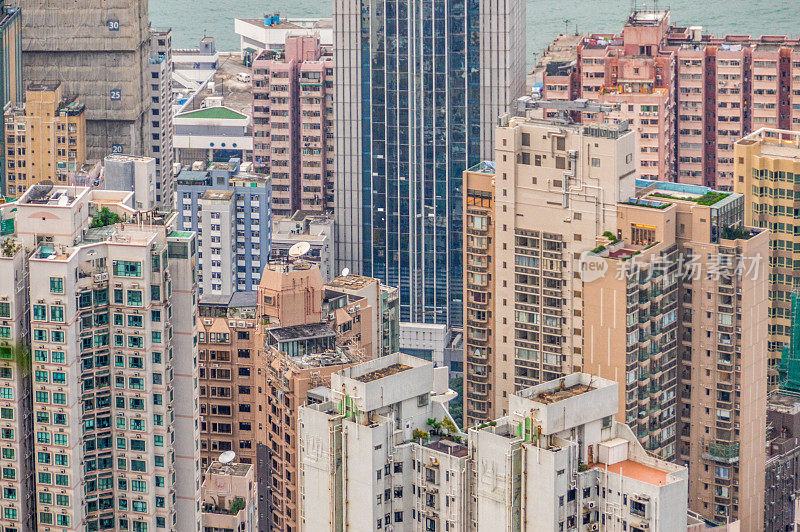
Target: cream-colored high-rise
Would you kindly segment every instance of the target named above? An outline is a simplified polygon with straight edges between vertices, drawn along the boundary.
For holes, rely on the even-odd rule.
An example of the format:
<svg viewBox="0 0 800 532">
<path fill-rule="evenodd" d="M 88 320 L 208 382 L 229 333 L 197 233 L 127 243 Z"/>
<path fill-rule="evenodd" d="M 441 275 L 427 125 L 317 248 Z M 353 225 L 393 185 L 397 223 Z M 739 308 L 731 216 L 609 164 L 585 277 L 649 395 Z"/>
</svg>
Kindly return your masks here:
<svg viewBox="0 0 800 532">
<path fill-rule="evenodd" d="M 800 224 L 796 220 L 795 198 L 800 197 L 800 133 L 791 131 L 771 129 L 760 129 L 736 142 L 734 147 L 735 161 L 735 191 L 745 196 L 744 209 L 745 223 L 757 227 L 768 228 L 771 234 L 769 268 L 770 300 L 769 323 L 769 377 L 771 386 L 777 385 L 777 373 L 774 369 L 780 360 L 782 347 L 789 343 L 791 308 L 791 293 L 800 288 L 800 231 Z"/>
</svg>

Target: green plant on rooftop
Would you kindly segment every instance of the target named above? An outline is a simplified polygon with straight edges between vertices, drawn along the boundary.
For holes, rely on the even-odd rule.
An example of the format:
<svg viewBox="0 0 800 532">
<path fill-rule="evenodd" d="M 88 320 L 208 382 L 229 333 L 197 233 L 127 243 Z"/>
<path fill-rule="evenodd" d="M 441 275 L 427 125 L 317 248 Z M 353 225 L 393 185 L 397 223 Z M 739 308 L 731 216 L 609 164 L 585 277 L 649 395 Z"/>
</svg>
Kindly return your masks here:
<svg viewBox="0 0 800 532">
<path fill-rule="evenodd" d="M 2 241 L 2 246 L 0 246 L 0 251 L 4 257 L 13 257 L 21 247 L 17 241 L 12 238 L 7 238 Z"/>
<path fill-rule="evenodd" d="M 600 245 L 592 250 L 591 253 L 597 254 L 600 253 L 606 249 L 607 248 L 603 245 Z"/>
<path fill-rule="evenodd" d="M 107 207 L 102 207 L 98 213 L 93 219 L 92 222 L 91 227 L 96 228 L 103 227 L 121 222 L 121 218 L 117 214 L 113 212 Z"/>
<path fill-rule="evenodd" d="M 617 237 L 613 232 L 609 231 L 605 231 L 604 233 L 603 231 L 603 236 L 607 238 L 613 243 L 618 241 Z"/>
<path fill-rule="evenodd" d="M 707 191 L 704 195 L 692 198 L 690 197 L 685 198 L 676 196 L 663 192 L 654 192 L 648 195 L 654 197 L 690 201 L 706 206 L 710 206 L 727 197 L 731 194 L 728 193 L 715 191 Z"/>
<path fill-rule="evenodd" d="M 418 429 L 414 429 L 412 435 L 412 436 L 414 440 L 418 440 L 427 441 L 429 437 L 429 433 L 426 431 Z"/>
<path fill-rule="evenodd" d="M 722 228 L 722 233 L 721 235 L 723 239 L 731 240 L 735 240 L 740 239 L 745 240 L 749 239 L 753 235 L 749 229 L 739 226 L 726 226 Z"/>
<path fill-rule="evenodd" d="M 236 497 L 231 504 L 230 509 L 230 514 L 234 515 L 245 508 L 246 504 L 244 500 L 240 497 Z"/>
</svg>

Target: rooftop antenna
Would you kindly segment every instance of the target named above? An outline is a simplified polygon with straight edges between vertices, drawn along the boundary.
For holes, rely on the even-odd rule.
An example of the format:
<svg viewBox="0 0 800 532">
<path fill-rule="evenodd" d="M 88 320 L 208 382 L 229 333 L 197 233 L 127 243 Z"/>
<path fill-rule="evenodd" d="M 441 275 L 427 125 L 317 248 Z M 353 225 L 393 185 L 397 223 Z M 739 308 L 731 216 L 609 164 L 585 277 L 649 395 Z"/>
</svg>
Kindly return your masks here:
<svg viewBox="0 0 800 532">
<path fill-rule="evenodd" d="M 568 27 L 571 20 L 567 19 L 564 19 L 563 21 L 565 25 L 565 28 L 564 35 L 567 35 L 568 33 Z"/>
</svg>

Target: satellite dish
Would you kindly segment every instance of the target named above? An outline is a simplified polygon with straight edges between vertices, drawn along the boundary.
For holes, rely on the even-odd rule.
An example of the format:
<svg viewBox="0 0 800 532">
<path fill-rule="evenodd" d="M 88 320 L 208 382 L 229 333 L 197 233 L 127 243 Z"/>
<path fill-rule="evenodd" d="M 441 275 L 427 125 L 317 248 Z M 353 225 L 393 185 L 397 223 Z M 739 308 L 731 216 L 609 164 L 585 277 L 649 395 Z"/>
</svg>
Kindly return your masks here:
<svg viewBox="0 0 800 532">
<path fill-rule="evenodd" d="M 298 258 L 308 253 L 311 248 L 310 244 L 307 242 L 299 242 L 293 245 L 292 245 L 288 252 L 289 257 L 294 258 Z"/>
<path fill-rule="evenodd" d="M 222 453 L 219 457 L 219 462 L 224 465 L 227 465 L 233 462 L 236 456 L 234 451 L 229 450 Z"/>
<path fill-rule="evenodd" d="M 349 268 L 346 267 L 342 270 L 341 275 L 341 276 L 346 277 L 348 276 L 350 272 Z"/>
</svg>

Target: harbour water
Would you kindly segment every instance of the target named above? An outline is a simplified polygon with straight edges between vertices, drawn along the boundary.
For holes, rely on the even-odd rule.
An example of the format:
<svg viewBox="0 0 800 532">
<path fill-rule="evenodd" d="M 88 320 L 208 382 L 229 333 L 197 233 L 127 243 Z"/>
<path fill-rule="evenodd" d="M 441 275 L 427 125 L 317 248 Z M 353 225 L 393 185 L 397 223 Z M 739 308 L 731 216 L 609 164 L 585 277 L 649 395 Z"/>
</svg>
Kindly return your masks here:
<svg viewBox="0 0 800 532">
<path fill-rule="evenodd" d="M 257 18 L 266 13 L 278 12 L 287 17 L 319 17 L 330 16 L 333 4 L 332 0 L 180 0 L 150 0 L 150 19 L 156 27 L 172 26 L 175 47 L 193 47 L 204 34 L 216 37 L 219 50 L 233 50 L 239 47 L 238 38 L 234 32 L 233 18 Z M 798 32 L 797 0 L 713 0 L 709 1 L 677 0 L 659 2 L 635 0 L 640 8 L 670 8 L 673 22 L 678 25 L 702 25 L 708 31 L 718 34 L 739 34 L 762 35 L 789 34 L 796 37 Z M 578 32 L 616 32 L 620 30 L 633 4 L 633 0 L 527 0 L 528 63 L 532 64 L 544 48 L 556 35 L 565 31 L 574 33 L 577 25 Z"/>
</svg>

